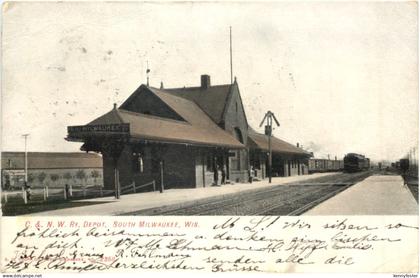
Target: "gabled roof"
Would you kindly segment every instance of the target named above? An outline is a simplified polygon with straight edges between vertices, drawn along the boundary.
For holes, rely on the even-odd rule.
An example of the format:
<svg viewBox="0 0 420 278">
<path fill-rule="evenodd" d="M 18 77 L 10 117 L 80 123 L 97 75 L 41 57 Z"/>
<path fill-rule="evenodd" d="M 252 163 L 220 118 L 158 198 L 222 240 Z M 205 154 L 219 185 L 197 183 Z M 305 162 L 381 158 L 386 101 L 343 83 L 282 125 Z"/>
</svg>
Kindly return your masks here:
<svg viewBox="0 0 420 278">
<path fill-rule="evenodd" d="M 159 89 L 144 86 L 143 89 L 147 89 L 159 98 L 186 121 L 182 121 L 144 114 L 134 112 L 123 109 L 114 109 L 92 121 L 87 125 L 129 124 L 130 128 L 130 136 L 139 139 L 165 142 L 182 143 L 211 146 L 217 146 L 237 148 L 244 148 L 245 146 L 238 141 L 230 134 L 221 128 L 194 102 L 185 98 L 180 97 Z"/>
<path fill-rule="evenodd" d="M 204 111 L 208 114 L 215 123 L 220 123 L 222 119 L 226 103 L 232 86 L 230 83 L 226 85 L 217 85 L 211 86 L 207 88 L 198 87 L 178 88 L 165 89 L 161 90 L 170 94 L 187 99 L 194 102 Z"/>
<path fill-rule="evenodd" d="M 78 168 L 102 168 L 102 157 L 94 153 L 72 152 L 27 152 L 28 162 L 28 169 L 55 169 Z M 1 163 L 2 169 L 24 169 L 24 152 L 2 152 Z"/>
<path fill-rule="evenodd" d="M 88 125 L 97 125 L 116 124 L 120 124 L 124 123 L 124 122 L 117 110 L 118 109 L 112 109 L 112 110 L 103 115 L 99 117 L 87 124 Z"/>
<path fill-rule="evenodd" d="M 280 153 L 300 155 L 311 156 L 311 154 L 287 142 L 276 137 L 272 136 L 271 141 L 272 149 L 273 153 L 277 153 L 282 154 Z M 268 139 L 266 135 L 259 133 L 250 128 L 248 130 L 248 144 L 251 149 L 259 149 L 265 151 L 269 151 L 268 143 Z"/>
<path fill-rule="evenodd" d="M 118 112 L 126 124 L 130 123 L 130 135 L 136 138 L 148 140 L 178 143 L 188 143 L 197 145 L 214 146 L 241 148 L 245 147 L 231 135 L 217 126 L 202 112 L 198 108 L 190 107 L 191 111 L 186 119 L 188 122 L 180 121 L 142 114 L 119 109 Z"/>
<path fill-rule="evenodd" d="M 184 119 L 190 123 L 194 122 L 201 125 L 204 127 L 208 125 L 212 125 L 217 126 L 212 120 L 195 102 L 185 98 L 172 94 L 160 89 L 149 87 L 148 89 L 151 91 L 170 107 Z"/>
<path fill-rule="evenodd" d="M 172 101 L 166 101 L 161 97 L 156 94 L 160 91 L 155 88 L 147 86 L 143 84 L 138 88 L 121 104 L 119 108 L 122 109 L 138 113 L 145 113 L 146 115 L 146 110 L 150 109 L 154 110 L 152 115 L 160 117 L 169 118 L 176 120 L 184 120 L 180 114 L 176 111 L 176 107 L 178 102 L 176 100 Z M 149 103 L 152 102 L 157 105 L 155 107 L 148 107 L 143 105 L 145 98 L 148 99 Z M 143 106 L 143 109 L 140 107 L 137 105 Z M 161 109 L 166 112 L 159 111 Z M 147 112 L 150 114 L 150 111 Z"/>
</svg>

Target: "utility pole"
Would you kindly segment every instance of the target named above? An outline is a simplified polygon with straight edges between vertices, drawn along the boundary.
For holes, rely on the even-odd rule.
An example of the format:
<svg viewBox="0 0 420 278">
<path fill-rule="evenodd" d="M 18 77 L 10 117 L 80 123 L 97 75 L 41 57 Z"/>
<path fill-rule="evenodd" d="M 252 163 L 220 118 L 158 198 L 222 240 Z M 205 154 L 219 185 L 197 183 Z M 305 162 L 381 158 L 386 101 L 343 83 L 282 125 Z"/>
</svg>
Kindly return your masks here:
<svg viewBox="0 0 420 278">
<path fill-rule="evenodd" d="M 27 181 L 27 159 L 28 161 L 27 156 L 27 136 L 28 138 L 29 134 L 23 134 L 22 137 L 24 137 L 25 143 L 25 148 L 24 161 L 25 175 L 25 179 L 24 180 L 26 185 Z"/>
<path fill-rule="evenodd" d="M 147 87 L 149 87 L 149 72 L 150 74 L 149 64 L 147 60 L 147 67 L 146 71 L 147 79 Z"/>
<path fill-rule="evenodd" d="M 28 162 L 27 155 L 27 136 L 28 138 L 29 134 L 23 134 L 22 137 L 24 137 L 25 143 L 24 161 L 24 171 L 25 175 L 24 180 L 23 192 L 24 196 L 23 195 L 24 201 L 25 205 L 26 204 L 28 200 L 28 191 L 27 193 L 28 188 L 27 181 L 28 181 L 27 176 L 28 178 L 27 171 L 28 165 L 27 160 Z"/>
<path fill-rule="evenodd" d="M 268 167 L 269 183 L 271 183 L 272 175 L 272 149 L 271 142 L 272 130 L 272 126 L 273 118 L 277 126 L 281 126 L 280 125 L 274 114 L 270 111 L 268 111 L 265 115 L 261 123 L 260 124 L 260 128 L 264 123 L 266 121 L 265 129 L 265 133 L 268 137 L 268 148 L 269 150 Z"/>
</svg>

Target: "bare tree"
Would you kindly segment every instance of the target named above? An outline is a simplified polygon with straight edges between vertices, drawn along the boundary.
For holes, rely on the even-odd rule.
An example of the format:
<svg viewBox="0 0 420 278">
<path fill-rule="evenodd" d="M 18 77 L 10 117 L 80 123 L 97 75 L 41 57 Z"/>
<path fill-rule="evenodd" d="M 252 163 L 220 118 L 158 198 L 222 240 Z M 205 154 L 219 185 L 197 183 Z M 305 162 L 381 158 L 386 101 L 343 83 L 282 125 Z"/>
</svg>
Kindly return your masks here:
<svg viewBox="0 0 420 278">
<path fill-rule="evenodd" d="M 70 172 L 67 172 L 63 174 L 63 178 L 67 180 L 68 181 L 73 178 L 72 177 L 72 176 Z"/>
<path fill-rule="evenodd" d="M 76 177 L 82 181 L 82 182 L 85 181 L 85 180 L 87 176 L 86 177 L 86 172 L 83 170 L 81 169 L 76 172 Z"/>
<path fill-rule="evenodd" d="M 55 183 L 60 177 L 58 174 L 50 174 L 50 179 Z"/>
<path fill-rule="evenodd" d="M 40 172 L 37 177 L 39 182 L 40 182 L 40 183 L 42 186 L 44 182 L 47 176 L 48 175 L 44 172 Z"/>
<path fill-rule="evenodd" d="M 97 178 L 99 177 L 99 172 L 97 170 L 93 170 L 91 173 L 92 178 L 94 178 L 94 184 L 96 185 Z"/>
<path fill-rule="evenodd" d="M 29 183 L 32 183 L 35 179 L 35 177 L 33 173 L 29 173 L 27 177 Z"/>
</svg>

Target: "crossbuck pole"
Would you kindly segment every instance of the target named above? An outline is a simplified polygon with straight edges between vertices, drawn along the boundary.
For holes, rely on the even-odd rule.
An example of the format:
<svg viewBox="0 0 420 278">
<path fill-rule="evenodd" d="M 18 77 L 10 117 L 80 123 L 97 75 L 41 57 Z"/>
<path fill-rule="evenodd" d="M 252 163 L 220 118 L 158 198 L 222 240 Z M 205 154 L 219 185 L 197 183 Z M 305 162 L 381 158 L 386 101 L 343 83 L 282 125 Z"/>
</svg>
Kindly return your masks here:
<svg viewBox="0 0 420 278">
<path fill-rule="evenodd" d="M 265 133 L 268 138 L 268 165 L 268 169 L 269 183 L 271 183 L 272 177 L 272 146 L 271 141 L 273 120 L 273 118 L 277 126 L 280 126 L 279 122 L 271 111 L 268 111 L 265 115 L 261 123 L 260 124 L 260 128 L 264 123 L 266 120 Z"/>
</svg>

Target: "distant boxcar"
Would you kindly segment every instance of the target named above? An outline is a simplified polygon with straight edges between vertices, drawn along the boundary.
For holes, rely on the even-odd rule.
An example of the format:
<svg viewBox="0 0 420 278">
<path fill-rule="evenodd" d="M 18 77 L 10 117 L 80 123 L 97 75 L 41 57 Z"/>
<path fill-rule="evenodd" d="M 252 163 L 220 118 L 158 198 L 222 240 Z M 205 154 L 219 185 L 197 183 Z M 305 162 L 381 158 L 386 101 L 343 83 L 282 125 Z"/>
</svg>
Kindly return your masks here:
<svg viewBox="0 0 420 278">
<path fill-rule="evenodd" d="M 342 171 L 344 167 L 344 164 L 342 160 L 336 160 L 324 159 L 313 158 L 309 159 L 309 173 L 321 172 Z"/>
</svg>

